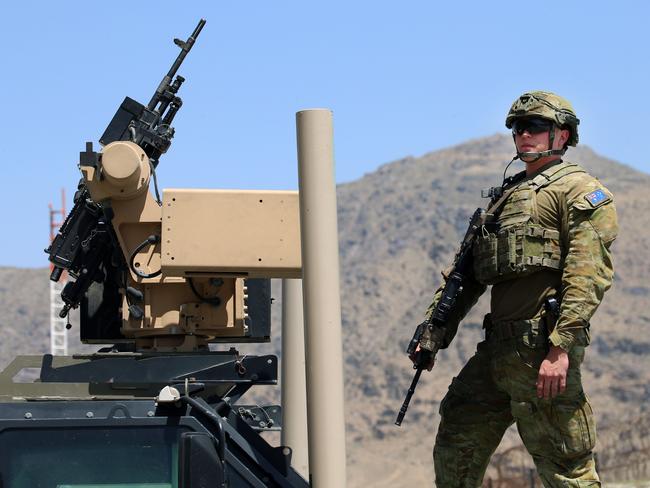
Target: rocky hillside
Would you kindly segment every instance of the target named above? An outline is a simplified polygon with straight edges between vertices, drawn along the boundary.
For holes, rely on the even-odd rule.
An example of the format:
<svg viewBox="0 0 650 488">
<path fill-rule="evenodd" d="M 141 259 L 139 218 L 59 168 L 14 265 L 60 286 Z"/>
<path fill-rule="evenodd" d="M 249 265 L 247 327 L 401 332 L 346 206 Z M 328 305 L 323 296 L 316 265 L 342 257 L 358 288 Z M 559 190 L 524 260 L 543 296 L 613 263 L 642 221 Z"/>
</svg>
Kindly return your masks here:
<svg viewBox="0 0 650 488">
<path fill-rule="evenodd" d="M 423 376 L 402 428 L 396 428 L 393 422 L 413 373 L 403 351 L 440 280 L 439 271 L 449 263 L 472 212 L 486 202 L 480 198 L 480 190 L 498 183 L 512 154 L 512 140 L 507 136 L 495 135 L 417 157 L 409 157 L 382 166 L 376 171 L 338 188 L 345 371 L 350 486 L 408 486 L 432 480 L 431 447 L 439 419 L 436 411 L 450 381 L 481 340 L 481 321 L 487 305 L 486 295 L 465 320 L 453 345 L 441 354 L 434 371 Z M 592 323 L 593 340 L 584 368 L 584 380 L 604 433 L 608 426 L 620 425 L 621 418 L 645 418 L 650 398 L 650 285 L 650 260 L 646 259 L 645 241 L 650 235 L 650 218 L 647 211 L 650 176 L 600 156 L 583 146 L 568 153 L 567 159 L 579 162 L 615 193 L 620 222 L 620 235 L 613 248 L 616 267 L 616 281 Z M 1 323 L 4 339 L 0 345 L 0 366 L 16 353 L 43 352 L 48 348 L 47 329 L 48 299 L 47 271 L 4 268 L 0 270 L 0 304 L 4 312 Z M 498 453 L 504 459 L 506 449 L 517 450 L 517 436 L 510 431 Z M 617 442 L 606 442 L 608 453 L 615 456 Z M 515 164 L 509 173 L 521 170 L 521 163 Z M 278 348 L 277 336 L 270 348 Z M 279 300 L 273 308 L 278 316 Z M 603 437 L 616 439 L 615 433 Z"/>
</svg>

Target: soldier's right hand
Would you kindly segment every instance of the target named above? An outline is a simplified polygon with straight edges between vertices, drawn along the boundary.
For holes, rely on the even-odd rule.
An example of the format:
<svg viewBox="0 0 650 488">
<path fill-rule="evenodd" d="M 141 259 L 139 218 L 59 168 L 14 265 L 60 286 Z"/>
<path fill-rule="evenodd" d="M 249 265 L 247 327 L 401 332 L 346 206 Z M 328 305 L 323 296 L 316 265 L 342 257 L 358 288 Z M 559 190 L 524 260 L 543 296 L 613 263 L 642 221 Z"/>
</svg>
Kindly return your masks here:
<svg viewBox="0 0 650 488">
<path fill-rule="evenodd" d="M 421 348 L 419 344 L 418 344 L 415 350 L 409 357 L 414 364 L 414 368 L 422 368 L 431 371 L 435 363 L 435 357 L 432 352 Z"/>
</svg>

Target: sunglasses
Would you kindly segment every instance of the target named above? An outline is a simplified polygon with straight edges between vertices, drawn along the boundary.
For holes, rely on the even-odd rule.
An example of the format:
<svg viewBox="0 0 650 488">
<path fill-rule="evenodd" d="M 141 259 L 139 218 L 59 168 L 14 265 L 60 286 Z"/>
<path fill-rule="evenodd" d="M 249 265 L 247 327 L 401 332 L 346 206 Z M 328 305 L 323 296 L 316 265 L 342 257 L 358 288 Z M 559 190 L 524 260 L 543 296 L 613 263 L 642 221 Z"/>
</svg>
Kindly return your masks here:
<svg viewBox="0 0 650 488">
<path fill-rule="evenodd" d="M 539 118 L 530 118 L 526 119 L 518 119 L 512 122 L 512 134 L 521 135 L 525 132 L 527 132 L 532 135 L 539 134 L 550 131 L 553 125 L 553 123 L 547 120 Z"/>
</svg>

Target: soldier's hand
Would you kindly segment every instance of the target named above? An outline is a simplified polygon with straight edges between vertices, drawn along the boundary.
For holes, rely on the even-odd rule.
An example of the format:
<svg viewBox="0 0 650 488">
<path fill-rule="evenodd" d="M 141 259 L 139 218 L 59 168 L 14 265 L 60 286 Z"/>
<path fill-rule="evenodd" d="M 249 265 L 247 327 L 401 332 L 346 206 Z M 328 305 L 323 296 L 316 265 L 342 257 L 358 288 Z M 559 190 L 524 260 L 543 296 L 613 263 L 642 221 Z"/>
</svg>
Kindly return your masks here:
<svg viewBox="0 0 650 488">
<path fill-rule="evenodd" d="M 566 388 L 566 381 L 569 364 L 569 360 L 567 352 L 557 346 L 551 346 L 548 354 L 541 364 L 536 385 L 538 398 L 550 399 L 564 392 Z"/>
<path fill-rule="evenodd" d="M 425 350 L 421 348 L 419 344 L 418 344 L 413 354 L 409 355 L 409 357 L 413 363 L 415 367 L 420 367 L 425 368 L 429 371 L 431 371 L 434 365 L 435 361 L 435 357 L 431 351 Z"/>
</svg>

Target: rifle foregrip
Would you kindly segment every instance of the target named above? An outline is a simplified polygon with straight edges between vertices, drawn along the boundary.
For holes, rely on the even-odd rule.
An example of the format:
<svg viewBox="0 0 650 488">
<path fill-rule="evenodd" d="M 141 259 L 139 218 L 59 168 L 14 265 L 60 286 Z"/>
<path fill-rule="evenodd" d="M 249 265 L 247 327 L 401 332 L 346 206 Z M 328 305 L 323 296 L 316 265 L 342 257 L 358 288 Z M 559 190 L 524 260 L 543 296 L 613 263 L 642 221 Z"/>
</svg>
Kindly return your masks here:
<svg viewBox="0 0 650 488">
<path fill-rule="evenodd" d="M 410 356 L 414 354 L 422 338 L 425 328 L 428 324 L 428 320 L 418 325 L 410 342 L 407 348 L 406 353 Z"/>
</svg>

